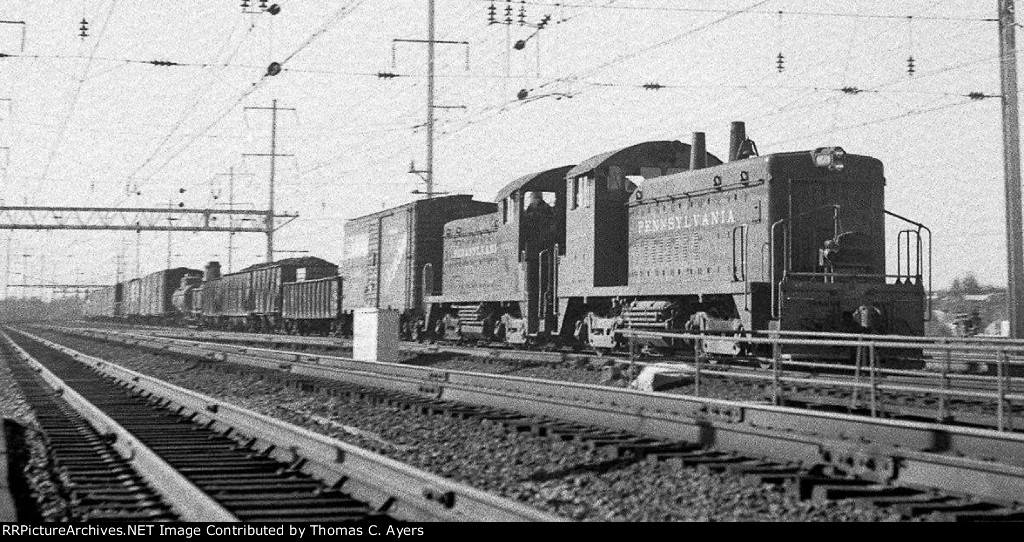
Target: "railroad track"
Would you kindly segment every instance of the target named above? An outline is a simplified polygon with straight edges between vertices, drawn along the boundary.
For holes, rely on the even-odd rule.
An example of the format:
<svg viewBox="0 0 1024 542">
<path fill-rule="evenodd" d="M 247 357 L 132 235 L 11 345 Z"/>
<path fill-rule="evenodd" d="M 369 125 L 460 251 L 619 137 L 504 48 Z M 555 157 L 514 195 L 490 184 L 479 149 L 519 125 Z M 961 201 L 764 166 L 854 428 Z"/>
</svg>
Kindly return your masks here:
<svg viewBox="0 0 1024 542">
<path fill-rule="evenodd" d="M 866 375 L 820 374 L 803 370 L 786 369 L 778 376 L 771 367 L 753 367 L 748 364 L 735 365 L 729 363 L 707 364 L 702 367 L 689 363 L 679 365 L 679 370 L 696 377 L 696 385 L 685 390 L 698 396 L 707 395 L 708 382 L 718 382 L 718 389 L 727 396 L 758 397 L 779 405 L 840 411 L 855 414 L 1017 430 L 1024 425 L 1024 401 L 999 400 L 994 378 L 975 375 L 943 374 L 921 371 L 914 375 L 884 374 L 870 387 Z M 291 347 L 299 348 L 299 352 L 343 353 L 348 343 L 341 339 L 241 333 L 185 331 L 165 328 L 155 328 L 143 331 L 159 337 L 189 339 L 215 343 L 257 345 L 268 350 Z M 427 346 L 414 343 L 404 343 L 412 351 L 472 356 L 478 359 L 519 363 L 528 358 L 535 364 L 580 365 L 587 363 L 598 366 L 614 365 L 618 368 L 629 367 L 629 360 L 556 352 L 525 352 L 485 348 Z M 1015 377 L 1005 385 L 1004 398 L 1022 397 L 1024 382 Z M 649 364 L 641 361 L 636 363 L 639 369 Z M 224 351 L 238 351 L 225 346 Z"/>
<path fill-rule="evenodd" d="M 458 345 L 441 343 L 428 344 L 402 340 L 400 346 L 402 351 L 414 354 L 431 354 L 446 353 L 498 360 L 540 363 L 573 363 L 590 362 L 596 360 L 621 364 L 632 362 L 642 364 L 670 361 L 675 359 L 638 355 L 632 360 L 622 355 L 608 355 L 566 350 L 524 350 L 512 349 L 500 344 Z M 222 342 L 236 344 L 267 345 L 300 349 L 318 349 L 326 352 L 351 349 L 352 340 L 340 337 L 327 337 L 189 329 L 166 326 L 132 326 L 120 324 L 112 325 L 108 329 L 147 333 L 160 336 Z M 948 370 L 963 373 L 984 372 L 993 361 L 992 356 L 970 351 L 963 351 L 950 358 Z M 928 361 L 928 366 L 934 373 L 941 373 L 946 361 L 946 351 L 939 348 L 925 346 L 921 352 Z M 1008 357 L 1014 361 L 1024 362 L 1024 356 L 1012 349 Z M 983 341 L 979 343 L 997 348 L 999 344 Z M 952 341 L 948 343 L 954 346 L 961 343 Z M 815 333 L 807 333 L 811 338 L 815 338 Z"/>
<path fill-rule="evenodd" d="M 175 386 L 27 335 L 3 336 L 12 364 L 26 388 L 61 467 L 85 478 L 71 477 L 72 490 L 82 497 L 83 519 L 181 519 L 193 521 L 360 521 L 496 519 L 501 520 L 552 520 L 552 516 L 437 477 L 358 448 Z M 54 394 L 46 389 L 55 390 L 82 415 L 77 417 L 67 406 L 54 405 Z M 53 414 L 56 407 L 66 419 Z"/>
<path fill-rule="evenodd" d="M 50 387 L 28 364 L 20 363 L 9 343 L 4 342 L 0 347 L 0 354 L 9 364 L 12 375 L 26 400 L 33 410 L 39 429 L 44 436 L 49 454 L 55 468 L 64 473 L 63 485 L 72 506 L 71 515 L 76 521 L 172 521 L 180 518 L 145 481 L 129 462 L 120 456 L 108 439 L 94 428 Z"/>
<path fill-rule="evenodd" d="M 909 516 L 939 512 L 961 519 L 1021 519 L 1020 501 L 1024 490 L 1024 435 L 942 425 L 867 418 L 839 414 L 568 383 L 454 371 L 438 371 L 416 366 L 346 360 L 339 357 L 236 347 L 236 351 L 223 351 L 223 345 L 95 331 L 92 337 L 131 346 L 185 356 L 213 365 L 238 364 L 253 367 L 304 386 L 356 386 L 348 392 L 365 394 L 379 401 L 396 401 L 442 414 L 480 416 L 561 438 L 592 439 L 595 445 L 614 445 L 621 454 L 651 454 L 664 459 L 706 464 L 715 469 L 743 471 L 766 478 L 782 479 L 806 489 L 801 493 L 830 498 L 855 498 L 902 508 Z"/>
</svg>

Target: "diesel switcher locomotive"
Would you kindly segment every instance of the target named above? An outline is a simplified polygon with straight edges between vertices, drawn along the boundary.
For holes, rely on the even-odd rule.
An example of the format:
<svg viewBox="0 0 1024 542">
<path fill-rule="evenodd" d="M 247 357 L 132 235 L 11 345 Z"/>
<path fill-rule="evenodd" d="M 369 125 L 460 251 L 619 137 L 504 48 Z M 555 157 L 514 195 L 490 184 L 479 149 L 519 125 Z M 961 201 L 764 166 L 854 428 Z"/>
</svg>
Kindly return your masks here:
<svg viewBox="0 0 1024 542">
<path fill-rule="evenodd" d="M 703 333 L 702 350 L 712 355 L 742 355 L 743 342 L 715 338 L 785 331 L 923 335 L 929 243 L 927 227 L 886 211 L 883 163 L 872 157 L 848 154 L 840 146 L 759 156 L 742 123 L 733 123 L 726 161 L 707 152 L 704 133 L 695 133 L 690 144 L 670 140 L 645 142 L 518 178 L 502 189 L 493 202 L 479 202 L 466 195 L 425 199 L 347 221 L 345 253 L 340 267 L 319 258 L 298 258 L 254 266 L 222 276 L 215 262 L 203 273 L 183 268 L 163 271 L 92 293 L 86 304 L 89 315 L 122 318 L 165 316 L 206 326 L 292 333 L 350 334 L 354 309 L 367 307 L 399 310 L 406 338 L 613 350 L 626 347 L 625 330 Z M 684 341 L 647 334 L 640 342 L 646 349 L 672 351 L 693 347 Z M 896 266 L 887 266 L 886 219 L 903 226 L 894 238 Z M 169 282 L 181 280 L 172 297 Z"/>
</svg>

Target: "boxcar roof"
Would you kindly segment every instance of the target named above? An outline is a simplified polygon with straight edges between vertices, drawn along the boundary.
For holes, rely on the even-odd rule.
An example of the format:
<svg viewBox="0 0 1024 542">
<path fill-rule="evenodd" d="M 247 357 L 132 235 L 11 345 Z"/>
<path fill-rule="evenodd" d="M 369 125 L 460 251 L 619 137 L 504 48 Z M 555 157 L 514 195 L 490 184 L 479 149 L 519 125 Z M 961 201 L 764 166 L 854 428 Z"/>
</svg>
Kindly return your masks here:
<svg viewBox="0 0 1024 542">
<path fill-rule="evenodd" d="M 430 201 L 434 202 L 449 199 L 460 199 L 471 200 L 473 196 L 469 194 L 455 194 L 457 195 L 439 196 L 435 197 L 430 200 L 421 199 L 383 210 L 353 218 L 347 220 L 348 223 L 384 216 L 394 213 L 394 212 L 419 205 L 426 201 Z"/>
<path fill-rule="evenodd" d="M 495 202 L 499 202 L 514 192 L 518 191 L 528 184 L 536 180 L 539 188 L 543 191 L 551 191 L 543 189 L 548 187 L 548 183 L 563 183 L 567 172 L 574 167 L 570 165 L 533 173 L 517 178 L 500 190 L 495 198 Z"/>
</svg>

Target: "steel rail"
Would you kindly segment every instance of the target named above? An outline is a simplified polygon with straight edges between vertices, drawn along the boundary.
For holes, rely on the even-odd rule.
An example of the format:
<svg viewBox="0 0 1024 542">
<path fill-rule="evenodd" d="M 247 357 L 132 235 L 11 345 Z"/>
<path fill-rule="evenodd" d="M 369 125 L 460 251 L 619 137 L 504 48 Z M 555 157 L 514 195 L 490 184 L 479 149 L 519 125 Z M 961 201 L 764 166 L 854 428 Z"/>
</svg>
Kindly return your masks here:
<svg viewBox="0 0 1024 542">
<path fill-rule="evenodd" d="M 464 371 L 440 371 L 425 367 L 377 362 L 363 362 L 337 356 L 243 348 L 233 351 L 210 351 L 216 344 L 155 337 L 131 337 L 124 333 L 78 331 L 81 335 L 202 358 L 212 363 L 242 364 L 284 374 L 404 392 L 451 401 L 501 408 L 628 431 L 660 438 L 684 440 L 781 460 L 833 464 L 852 473 L 880 481 L 935 488 L 1005 502 L 1019 502 L 1024 494 L 1024 435 L 943 424 L 891 420 L 732 401 Z"/>
<path fill-rule="evenodd" d="M 5 332 L 0 331 L 0 339 L 10 345 L 15 353 L 28 364 L 71 406 L 89 422 L 100 434 L 109 435 L 113 438 L 113 446 L 120 456 L 130 463 L 136 472 L 162 495 L 183 521 L 208 522 L 239 522 L 238 518 L 200 489 L 99 408 L 86 399 L 15 343 Z"/>
<path fill-rule="evenodd" d="M 974 384 L 988 384 L 989 386 L 964 387 L 965 382 L 949 389 L 937 387 L 932 388 L 908 385 L 911 383 L 877 385 L 876 389 L 885 389 L 910 393 L 932 393 L 942 395 L 973 397 L 998 400 L 993 394 L 1001 381 L 1010 391 L 1024 384 L 1024 377 L 1016 376 L 990 376 L 952 373 L 944 377 L 952 381 L 968 381 Z M 254 338 L 245 333 L 233 334 L 226 334 L 219 332 L 202 332 L 211 334 L 197 336 L 217 340 L 233 340 L 272 344 L 324 344 L 325 339 L 309 338 L 318 342 L 293 341 L 291 336 L 276 340 L 272 336 L 258 335 Z M 928 370 L 911 370 L 874 367 L 876 375 L 915 377 L 929 383 L 943 377 L 934 371 Z M 837 370 L 853 373 L 859 369 L 856 365 L 845 365 L 833 363 L 820 363 L 785 360 L 780 362 L 781 368 L 800 368 Z M 837 386 L 869 388 L 873 385 L 867 382 L 858 383 L 855 376 L 849 375 L 852 381 L 844 381 L 838 376 L 835 381 L 815 380 L 811 377 L 806 380 L 799 380 L 799 377 L 783 377 L 778 380 L 805 383 L 814 383 Z M 267 357 L 274 357 L 281 351 L 267 348 L 251 347 L 243 347 L 221 344 L 223 349 L 236 348 L 239 353 L 258 352 Z M 494 358 L 496 353 L 494 349 L 475 349 L 463 348 L 476 356 Z M 190 337 L 185 340 L 196 340 L 197 334 L 158 333 L 156 336 L 167 338 Z M 710 369 L 701 369 L 701 373 L 719 376 L 730 376 Z M 1006 395 L 1003 400 L 1024 400 L 1024 396 Z M 279 356 L 283 360 L 291 360 L 294 353 L 285 352 Z M 435 350 L 452 353 L 454 350 L 444 347 Z M 549 352 L 529 352 L 529 354 L 554 354 Z M 701 336 L 690 334 L 679 334 L 690 338 Z M 650 364 L 643 362 L 635 362 L 639 365 L 645 366 Z M 934 386 L 942 385 L 942 381 L 935 381 Z M 217 343 L 206 343 L 208 348 Z M 687 371 L 686 367 L 681 365 L 680 370 Z M 1010 361 L 1011 366 L 1019 363 Z M 423 351 L 435 351 L 425 348 Z M 637 334 L 654 332 L 638 332 Z"/>
<path fill-rule="evenodd" d="M 153 378 L 102 359 L 90 356 L 23 330 L 17 330 L 27 337 L 66 354 L 102 373 L 166 400 L 196 414 L 199 422 L 210 422 L 256 439 L 287 461 L 305 460 L 304 470 L 331 485 L 343 480 L 345 492 L 403 519 L 418 521 L 565 521 L 561 518 L 533 508 L 438 476 L 344 442 L 238 406 Z"/>
</svg>

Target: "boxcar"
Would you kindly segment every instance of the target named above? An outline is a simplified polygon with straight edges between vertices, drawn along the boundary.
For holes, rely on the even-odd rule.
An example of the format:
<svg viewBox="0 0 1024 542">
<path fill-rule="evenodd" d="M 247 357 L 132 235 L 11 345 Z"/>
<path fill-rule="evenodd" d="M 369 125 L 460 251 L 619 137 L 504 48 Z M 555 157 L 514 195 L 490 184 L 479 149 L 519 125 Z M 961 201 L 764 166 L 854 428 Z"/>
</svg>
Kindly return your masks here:
<svg viewBox="0 0 1024 542">
<path fill-rule="evenodd" d="M 117 284 L 111 286 L 91 291 L 86 296 L 83 308 L 83 316 L 90 318 L 115 318 L 120 316 L 122 284 Z"/>
<path fill-rule="evenodd" d="M 442 273 L 442 239 L 445 223 L 453 220 L 493 213 L 498 209 L 494 203 L 476 201 L 469 195 L 454 195 L 421 200 L 350 220 L 345 224 L 345 251 L 340 274 L 345 277 L 347 294 L 343 300 L 343 309 L 347 315 L 357 308 L 372 307 L 399 310 L 404 334 L 408 334 L 415 326 L 409 325 L 423 317 L 423 296 L 439 292 Z"/>
<path fill-rule="evenodd" d="M 124 318 L 131 318 L 138 317 L 141 313 L 141 286 L 142 282 L 140 278 L 135 278 L 123 283 L 122 300 L 122 307 L 121 316 Z"/>
</svg>

